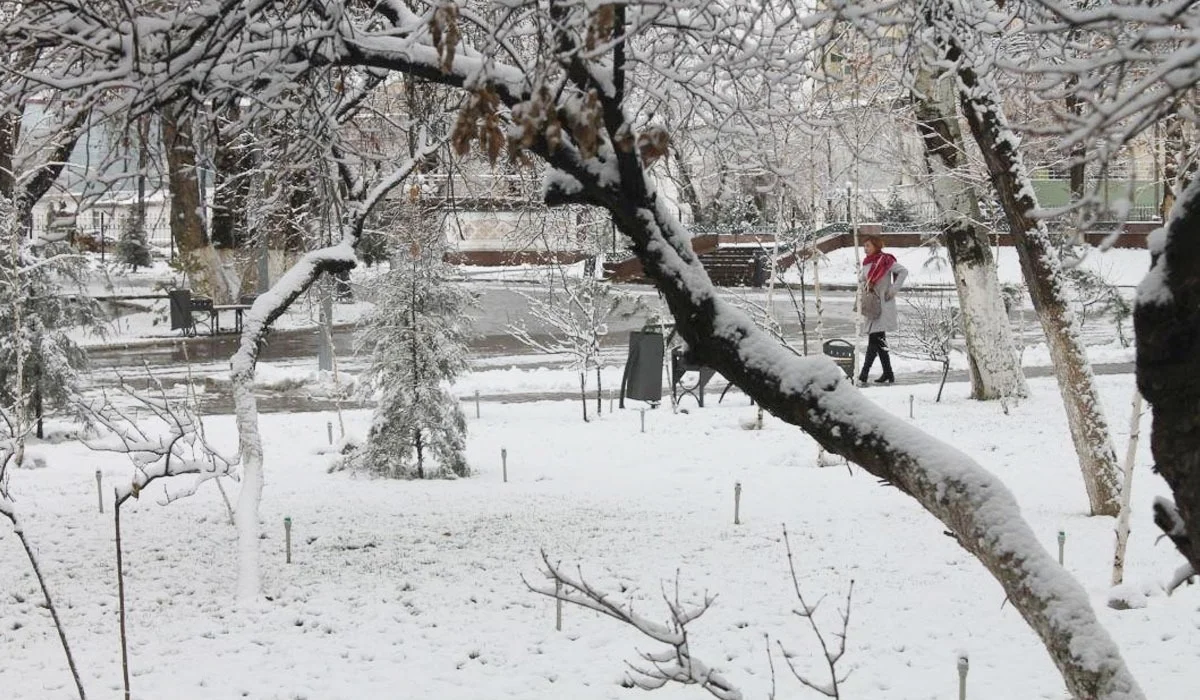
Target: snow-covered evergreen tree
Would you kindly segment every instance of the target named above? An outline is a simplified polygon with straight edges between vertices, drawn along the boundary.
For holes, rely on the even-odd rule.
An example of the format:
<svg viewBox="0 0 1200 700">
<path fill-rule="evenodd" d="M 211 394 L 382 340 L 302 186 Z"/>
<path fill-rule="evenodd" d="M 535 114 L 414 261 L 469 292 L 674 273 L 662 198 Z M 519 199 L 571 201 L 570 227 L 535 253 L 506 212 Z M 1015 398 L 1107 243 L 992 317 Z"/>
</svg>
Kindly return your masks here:
<svg viewBox="0 0 1200 700">
<path fill-rule="evenodd" d="M 86 360 L 84 352 L 70 337 L 69 330 L 80 326 L 98 332 L 103 327 L 100 309 L 82 290 L 83 258 L 70 253 L 66 243 L 31 244 L 26 237 L 11 202 L 0 195 L 0 335 L 4 340 L 0 345 L 0 401 L 5 406 L 24 406 L 31 412 L 40 414 L 44 404 L 65 405 L 69 403 Z"/>
<path fill-rule="evenodd" d="M 144 203 L 136 209 L 133 216 L 128 217 L 119 239 L 117 247 L 118 258 L 122 264 L 130 267 L 135 273 L 139 267 L 149 267 L 151 263 L 151 252 L 145 228 L 146 217 Z"/>
<path fill-rule="evenodd" d="M 391 269 L 376 284 L 374 310 L 364 319 L 359 341 L 361 351 L 368 351 L 371 361 L 363 386 L 378 397 L 374 418 L 367 440 L 351 457 L 353 467 L 388 477 L 466 476 L 470 473 L 465 457 L 466 423 L 460 404 L 449 390 L 449 384 L 465 370 L 469 321 L 464 312 L 474 303 L 470 294 L 452 279 L 453 271 L 443 260 L 444 247 L 439 236 L 428 233 L 394 255 Z"/>
</svg>

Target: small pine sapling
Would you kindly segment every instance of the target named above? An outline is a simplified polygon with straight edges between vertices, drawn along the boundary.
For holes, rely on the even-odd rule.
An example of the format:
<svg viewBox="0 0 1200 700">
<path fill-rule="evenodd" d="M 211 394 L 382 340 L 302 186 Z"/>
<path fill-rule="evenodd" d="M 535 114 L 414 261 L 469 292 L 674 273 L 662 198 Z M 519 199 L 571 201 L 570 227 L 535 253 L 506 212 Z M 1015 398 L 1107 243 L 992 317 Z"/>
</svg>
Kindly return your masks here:
<svg viewBox="0 0 1200 700">
<path fill-rule="evenodd" d="M 117 255 L 120 263 L 130 268 L 134 273 L 141 267 L 146 269 L 152 264 L 151 251 L 145 226 L 146 219 L 145 212 L 145 204 L 139 206 L 140 211 L 131 216 L 127 217 L 117 245 Z"/>
<path fill-rule="evenodd" d="M 453 269 L 443 261 L 444 244 L 432 233 L 413 243 L 407 252 L 396 256 L 390 271 L 378 279 L 376 302 L 371 313 L 364 319 L 359 339 L 359 348 L 371 357 L 362 386 L 378 398 L 373 421 L 365 443 L 349 457 L 352 467 L 390 478 L 462 477 L 470 474 L 466 459 L 466 419 L 458 401 L 447 387 L 466 370 L 469 318 L 464 314 L 474 303 L 473 296 L 453 280 Z"/>
</svg>

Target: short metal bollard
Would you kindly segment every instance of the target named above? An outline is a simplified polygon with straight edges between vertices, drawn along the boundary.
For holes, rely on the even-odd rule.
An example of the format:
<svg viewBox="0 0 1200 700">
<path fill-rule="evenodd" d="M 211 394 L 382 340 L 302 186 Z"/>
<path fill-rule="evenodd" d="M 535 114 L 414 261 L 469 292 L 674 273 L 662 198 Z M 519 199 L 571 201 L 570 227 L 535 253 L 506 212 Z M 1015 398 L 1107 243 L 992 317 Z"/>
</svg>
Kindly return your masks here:
<svg viewBox="0 0 1200 700">
<path fill-rule="evenodd" d="M 561 594 L 562 596 L 562 586 L 561 581 L 556 580 L 556 631 L 562 631 L 562 612 L 563 608 Z"/>
<path fill-rule="evenodd" d="M 285 537 L 286 559 L 286 563 L 292 563 L 292 553 L 291 538 L 292 520 L 290 516 L 284 517 Z"/>
</svg>

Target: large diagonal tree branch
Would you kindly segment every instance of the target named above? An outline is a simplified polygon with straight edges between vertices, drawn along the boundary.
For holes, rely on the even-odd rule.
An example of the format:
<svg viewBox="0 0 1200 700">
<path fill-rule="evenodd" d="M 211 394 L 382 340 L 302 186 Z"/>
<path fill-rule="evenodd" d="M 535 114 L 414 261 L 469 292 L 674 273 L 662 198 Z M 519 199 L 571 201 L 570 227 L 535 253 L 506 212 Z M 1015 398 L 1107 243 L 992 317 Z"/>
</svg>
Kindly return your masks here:
<svg viewBox="0 0 1200 700">
<path fill-rule="evenodd" d="M 604 207 L 631 242 L 647 273 L 664 296 L 695 361 L 715 369 L 779 419 L 800 427 L 829 451 L 848 458 L 908 494 L 955 533 L 958 541 L 988 569 L 1049 651 L 1071 691 L 1078 698 L 1130 699 L 1143 697 L 1116 646 L 1097 619 L 1084 590 L 1040 545 L 1007 487 L 968 456 L 900 420 L 863 398 L 830 360 L 795 357 L 743 314 L 718 296 L 690 244 L 690 233 L 674 218 L 638 163 L 635 183 L 628 182 L 624 167 L 614 183 L 611 167 L 583 161 L 576 150 L 565 147 L 555 151 L 543 150 L 538 154 L 580 184 L 572 199 Z"/>
</svg>

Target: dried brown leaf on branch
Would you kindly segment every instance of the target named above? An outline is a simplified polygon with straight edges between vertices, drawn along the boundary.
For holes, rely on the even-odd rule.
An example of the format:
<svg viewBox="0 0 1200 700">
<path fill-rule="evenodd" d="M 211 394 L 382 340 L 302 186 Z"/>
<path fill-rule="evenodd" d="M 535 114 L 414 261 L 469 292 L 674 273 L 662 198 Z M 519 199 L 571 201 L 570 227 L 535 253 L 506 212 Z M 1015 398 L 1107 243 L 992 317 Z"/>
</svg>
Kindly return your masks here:
<svg viewBox="0 0 1200 700">
<path fill-rule="evenodd" d="M 581 154 L 584 159 L 596 157 L 601 140 L 602 118 L 599 96 L 596 90 L 592 89 L 588 93 L 578 114 L 578 120 L 573 133 Z"/>
<path fill-rule="evenodd" d="M 472 143 L 478 139 L 482 150 L 488 155 L 490 161 L 494 163 L 505 143 L 505 139 L 499 113 L 500 101 L 498 95 L 488 87 L 473 92 L 458 115 L 451 136 L 451 143 L 456 155 L 463 156 L 469 154 Z"/>
<path fill-rule="evenodd" d="M 644 165 L 649 166 L 668 153 L 670 138 L 666 129 L 660 126 L 653 126 L 638 135 L 637 140 L 638 150 Z"/>
<path fill-rule="evenodd" d="M 429 29 L 432 41 L 438 52 L 441 70 L 446 73 L 450 72 L 461 35 L 458 26 L 459 11 L 456 2 L 442 2 L 435 10 L 429 21 Z"/>
<path fill-rule="evenodd" d="M 585 39 L 585 50 L 590 51 L 612 38 L 615 16 L 615 6 L 611 4 L 605 4 L 598 7 L 590 18 Z"/>
</svg>

